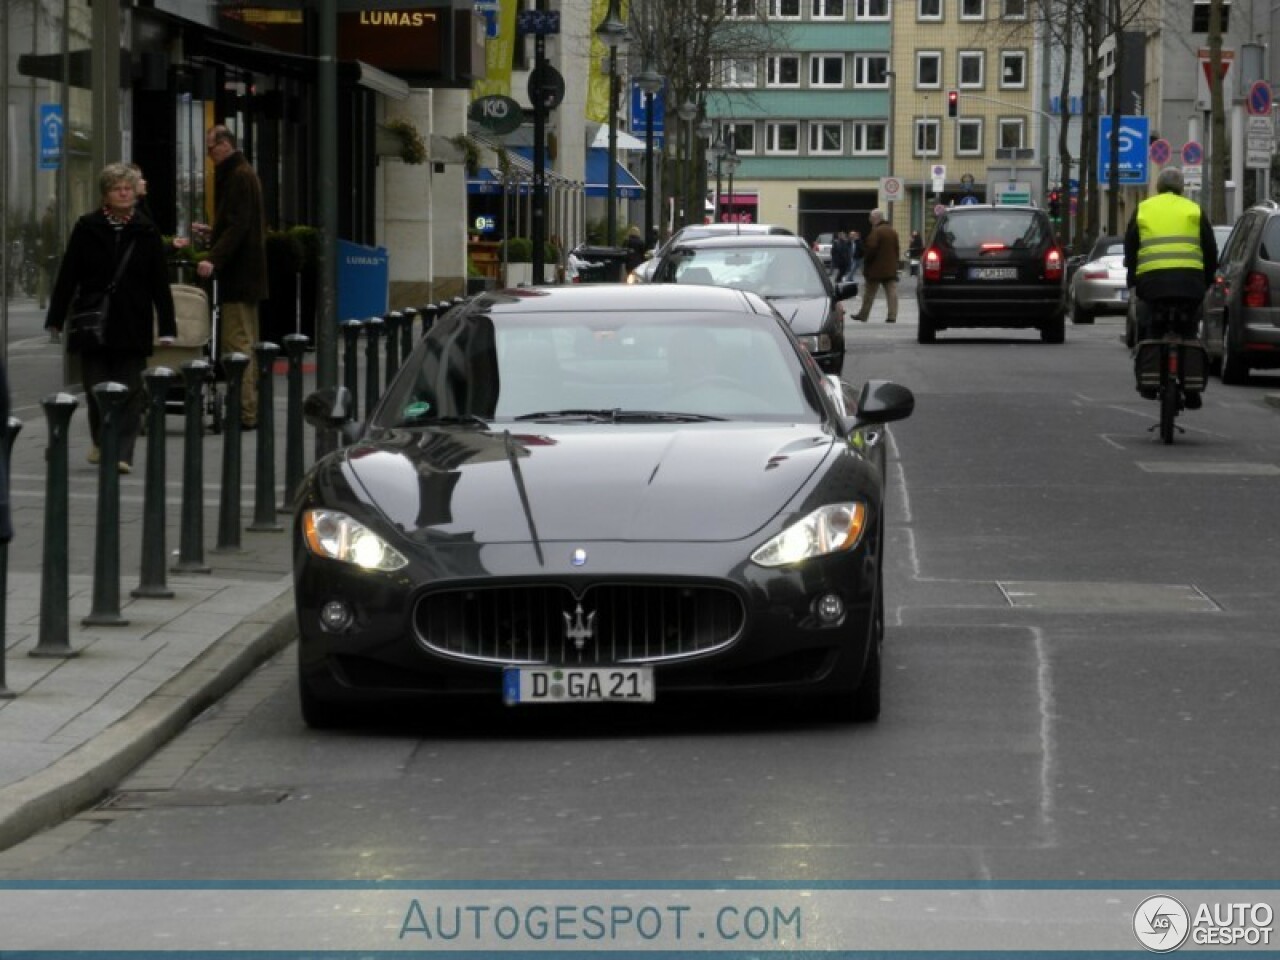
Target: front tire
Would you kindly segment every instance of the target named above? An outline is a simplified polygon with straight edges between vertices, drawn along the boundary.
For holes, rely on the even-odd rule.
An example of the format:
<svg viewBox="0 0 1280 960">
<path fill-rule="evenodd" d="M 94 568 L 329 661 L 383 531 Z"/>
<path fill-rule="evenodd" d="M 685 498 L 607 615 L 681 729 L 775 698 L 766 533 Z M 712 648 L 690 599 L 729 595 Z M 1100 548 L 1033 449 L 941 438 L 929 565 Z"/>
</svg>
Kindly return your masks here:
<svg viewBox="0 0 1280 960">
<path fill-rule="evenodd" d="M 328 730 L 342 726 L 349 718 L 344 710 L 336 704 L 318 695 L 308 678 L 299 665 L 298 678 L 298 687 L 302 718 L 307 727 L 317 730 Z"/>
</svg>

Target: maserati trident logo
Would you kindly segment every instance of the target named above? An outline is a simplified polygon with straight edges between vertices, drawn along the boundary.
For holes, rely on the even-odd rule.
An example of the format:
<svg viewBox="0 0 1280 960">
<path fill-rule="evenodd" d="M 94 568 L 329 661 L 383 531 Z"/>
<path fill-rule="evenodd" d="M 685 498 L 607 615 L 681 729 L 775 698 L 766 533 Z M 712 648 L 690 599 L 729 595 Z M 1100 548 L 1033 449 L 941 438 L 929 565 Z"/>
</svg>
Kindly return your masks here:
<svg viewBox="0 0 1280 960">
<path fill-rule="evenodd" d="M 596 616 L 596 611 L 586 614 L 580 602 L 573 613 L 563 612 L 565 627 L 565 637 L 574 643 L 576 649 L 581 650 L 585 647 L 587 641 L 592 639 L 594 635 L 594 623 Z"/>
</svg>

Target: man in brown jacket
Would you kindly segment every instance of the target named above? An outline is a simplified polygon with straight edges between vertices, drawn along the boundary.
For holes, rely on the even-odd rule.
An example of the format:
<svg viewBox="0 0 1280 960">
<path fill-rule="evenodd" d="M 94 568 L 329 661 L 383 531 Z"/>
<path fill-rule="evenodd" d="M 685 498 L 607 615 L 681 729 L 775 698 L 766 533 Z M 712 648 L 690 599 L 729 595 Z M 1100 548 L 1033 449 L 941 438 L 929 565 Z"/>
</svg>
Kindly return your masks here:
<svg viewBox="0 0 1280 960">
<path fill-rule="evenodd" d="M 225 125 L 215 125 L 206 132 L 206 151 L 215 165 L 215 216 L 212 228 L 202 224 L 193 224 L 193 231 L 209 241 L 210 249 L 196 269 L 201 278 L 216 276 L 218 285 L 220 340 L 218 345 L 219 357 L 228 352 L 240 352 L 252 357 L 254 344 L 259 340 L 259 304 L 268 294 L 265 242 L 266 228 L 261 184 L 253 168 L 239 150 L 235 136 Z M 245 429 L 256 429 L 258 416 L 257 378 L 251 367 L 245 374 L 242 389 L 241 425 Z"/>
<path fill-rule="evenodd" d="M 898 306 L 897 283 L 900 255 L 900 247 L 898 233 L 884 218 L 883 211 L 876 209 L 870 213 L 871 229 L 864 241 L 863 273 L 866 280 L 862 304 L 857 315 L 857 321 L 866 323 L 878 290 L 884 287 L 888 313 L 886 322 L 895 323 Z"/>
</svg>

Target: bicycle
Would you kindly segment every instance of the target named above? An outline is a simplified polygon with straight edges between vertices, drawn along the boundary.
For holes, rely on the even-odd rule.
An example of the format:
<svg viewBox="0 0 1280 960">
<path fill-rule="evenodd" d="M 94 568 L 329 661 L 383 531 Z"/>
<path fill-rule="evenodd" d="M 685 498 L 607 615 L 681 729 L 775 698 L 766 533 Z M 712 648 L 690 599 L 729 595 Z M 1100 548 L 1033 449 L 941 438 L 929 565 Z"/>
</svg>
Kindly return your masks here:
<svg viewBox="0 0 1280 960">
<path fill-rule="evenodd" d="M 1183 409 L 1197 409 L 1200 405 L 1200 395 L 1206 385 L 1207 352 L 1197 337 L 1199 304 L 1188 301 L 1154 301 L 1150 305 L 1149 337 L 1138 341 L 1135 350 L 1135 371 L 1139 393 L 1160 403 L 1160 419 L 1149 430 L 1159 430 L 1160 439 L 1166 444 L 1172 444 L 1176 433 L 1186 432 L 1175 420 Z"/>
</svg>

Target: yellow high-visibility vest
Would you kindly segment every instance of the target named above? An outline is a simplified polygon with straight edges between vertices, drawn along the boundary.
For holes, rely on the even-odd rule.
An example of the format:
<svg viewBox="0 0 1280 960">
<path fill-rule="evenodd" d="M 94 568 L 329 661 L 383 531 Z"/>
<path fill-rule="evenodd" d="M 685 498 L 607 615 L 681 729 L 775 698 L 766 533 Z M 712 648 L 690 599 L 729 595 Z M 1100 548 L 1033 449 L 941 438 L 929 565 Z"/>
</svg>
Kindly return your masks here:
<svg viewBox="0 0 1280 960">
<path fill-rule="evenodd" d="M 1200 241 L 1201 210 L 1196 203 L 1174 193 L 1167 192 L 1143 201 L 1138 208 L 1137 221 L 1139 236 L 1136 271 L 1139 276 L 1160 270 L 1179 269 L 1203 270 L 1204 264 Z"/>
</svg>

